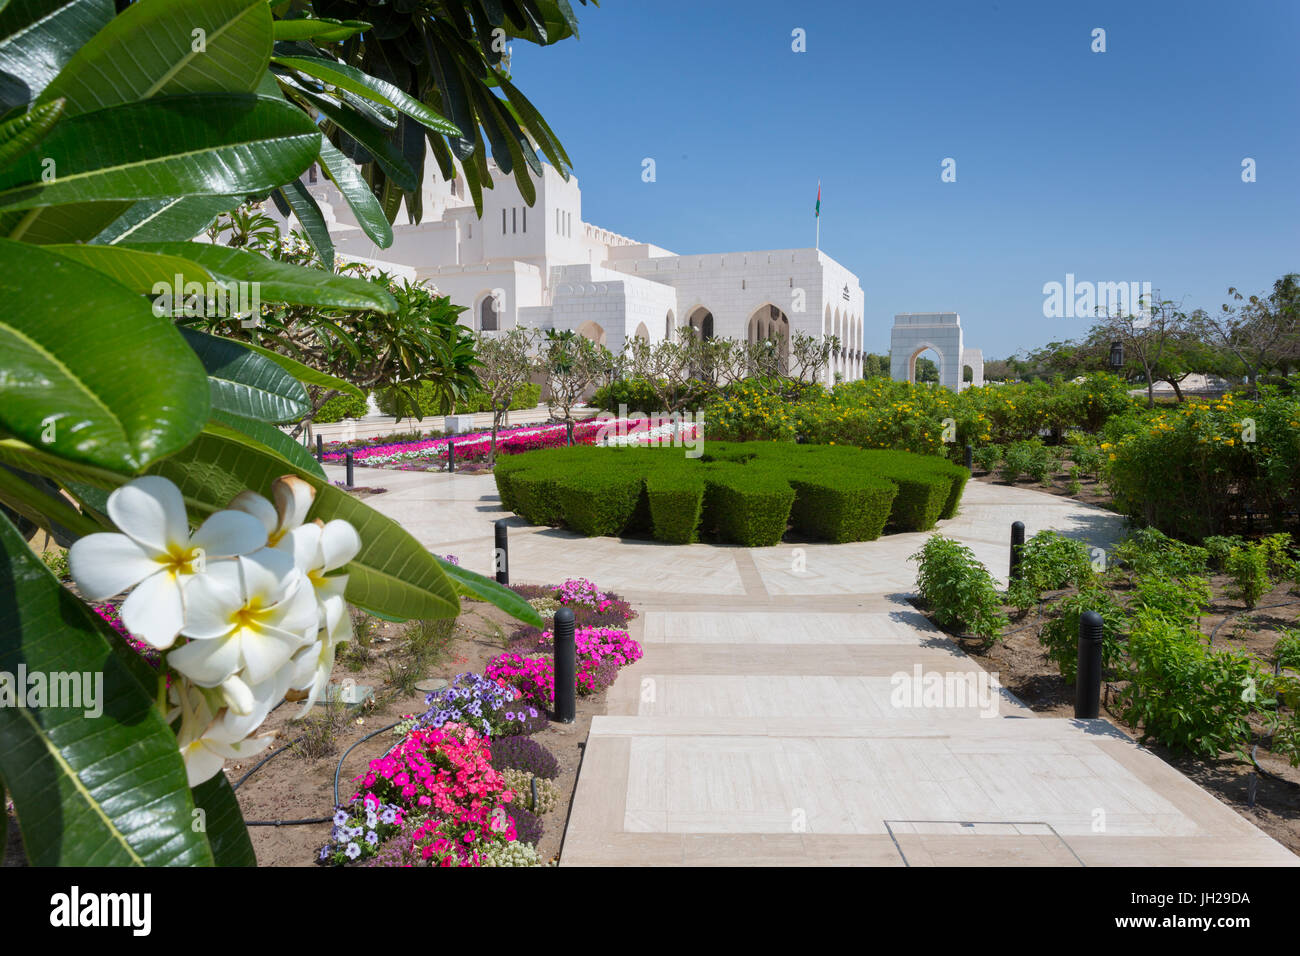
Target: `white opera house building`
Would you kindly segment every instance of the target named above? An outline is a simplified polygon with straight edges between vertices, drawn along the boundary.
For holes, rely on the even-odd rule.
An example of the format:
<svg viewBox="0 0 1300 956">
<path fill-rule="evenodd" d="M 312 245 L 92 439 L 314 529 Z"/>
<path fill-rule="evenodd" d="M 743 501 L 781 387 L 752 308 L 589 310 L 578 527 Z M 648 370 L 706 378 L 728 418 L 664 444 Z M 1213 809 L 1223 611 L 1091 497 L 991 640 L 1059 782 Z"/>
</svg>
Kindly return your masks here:
<svg viewBox="0 0 1300 956">
<path fill-rule="evenodd" d="M 479 219 L 459 177 L 449 183 L 437 177 L 429 163 L 423 186 L 424 222 L 406 225 L 400 212 L 390 247 L 381 250 L 363 233 L 337 189 L 314 166 L 302 180 L 322 208 L 340 258 L 372 263 L 396 275 L 428 281 L 456 304 L 468 307 L 460 321 L 484 332 L 521 326 L 574 331 L 618 352 L 632 335 L 655 343 L 689 324 L 703 335 L 755 341 L 781 333 L 786 346 L 794 332 L 837 336 L 841 346 L 826 373 L 826 383 L 862 377 L 864 294 L 855 275 L 821 251 L 812 248 L 682 255 L 602 229 L 584 221 L 577 178 L 565 179 L 548 164 L 536 184 L 536 204 L 526 205 L 513 179 L 491 165 L 495 188 L 484 190 L 484 214 Z"/>
</svg>

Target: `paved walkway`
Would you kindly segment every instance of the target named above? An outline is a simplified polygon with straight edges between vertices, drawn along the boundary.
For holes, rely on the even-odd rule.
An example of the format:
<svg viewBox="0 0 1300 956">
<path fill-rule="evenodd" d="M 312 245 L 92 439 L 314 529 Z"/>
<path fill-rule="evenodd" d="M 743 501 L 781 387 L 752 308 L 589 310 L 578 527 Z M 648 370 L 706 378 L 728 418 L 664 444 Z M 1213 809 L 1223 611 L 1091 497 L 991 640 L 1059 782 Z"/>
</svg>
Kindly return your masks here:
<svg viewBox="0 0 1300 956">
<path fill-rule="evenodd" d="M 911 533 L 848 545 L 794 544 L 754 549 L 585 538 L 512 520 L 510 554 L 513 579 L 540 583 L 581 575 L 630 598 L 641 612 L 632 631 L 645 645 L 645 658 L 623 672 L 610 694 L 608 714 L 592 722 L 561 859 L 564 865 L 798 864 L 947 865 L 1119 865 L 1300 864 L 1299 858 L 1106 722 L 1037 718 L 907 603 L 916 568 L 906 560 L 926 537 Z M 492 565 L 490 521 L 502 515 L 491 476 L 382 472 L 388 494 L 369 499 L 438 553 L 456 553 L 464 565 L 487 574 Z M 1117 515 L 1043 493 L 971 482 L 959 514 L 939 530 L 966 543 L 993 572 L 1006 574 L 1010 522 L 1022 519 L 1029 535 L 1050 527 L 1105 548 L 1121 533 Z"/>
</svg>

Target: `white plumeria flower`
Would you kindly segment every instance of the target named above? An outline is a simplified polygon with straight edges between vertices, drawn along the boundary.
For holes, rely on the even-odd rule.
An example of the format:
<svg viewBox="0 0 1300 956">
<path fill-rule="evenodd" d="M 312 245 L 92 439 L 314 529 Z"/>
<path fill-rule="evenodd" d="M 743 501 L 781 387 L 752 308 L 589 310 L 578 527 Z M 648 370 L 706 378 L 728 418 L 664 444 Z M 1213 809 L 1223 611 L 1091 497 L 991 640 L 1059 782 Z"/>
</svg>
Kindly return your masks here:
<svg viewBox="0 0 1300 956">
<path fill-rule="evenodd" d="M 342 568 L 355 558 L 361 547 L 360 537 L 350 523 L 337 518 L 324 524 L 317 522 L 294 529 L 286 539 L 286 544 L 292 551 L 295 565 L 310 582 L 320 610 L 321 632 L 315 644 L 299 651 L 294 657 L 294 673 L 290 686 L 296 691 L 310 691 L 299 715 L 305 715 L 322 694 L 331 674 L 338 644 L 351 639 L 352 625 L 344 596 L 348 575 L 332 575 L 328 573 Z"/>
<path fill-rule="evenodd" d="M 319 614 L 312 589 L 286 552 L 266 548 L 251 555 L 209 566 L 207 573 L 194 581 L 188 590 L 185 622 L 181 633 L 191 640 L 168 654 L 168 664 L 201 687 L 222 687 L 228 703 L 245 710 L 254 685 L 262 685 L 276 674 L 300 647 L 311 641 L 318 629 Z"/>
<path fill-rule="evenodd" d="M 269 711 L 269 707 L 255 711 L 244 717 L 234 716 L 226 709 L 216 714 L 203 691 L 187 683 L 179 688 L 174 685 L 170 692 L 171 700 L 177 704 L 167 716 L 170 723 L 178 714 L 183 718 L 178 734 L 178 743 L 190 787 L 197 786 L 219 773 L 226 759 L 244 759 L 258 754 L 271 742 L 272 735 L 250 738 L 250 734 L 260 725 Z"/>
<path fill-rule="evenodd" d="M 153 646 L 162 650 L 172 645 L 185 620 L 186 591 L 212 561 L 255 552 L 266 544 L 267 534 L 261 523 L 241 511 L 217 511 L 191 536 L 183 496 L 171 480 L 158 476 L 143 476 L 115 490 L 108 498 L 107 514 L 122 533 L 95 533 L 75 541 L 68 555 L 70 573 L 82 593 L 90 602 L 103 600 L 135 586 L 119 612 L 125 628 Z"/>
<path fill-rule="evenodd" d="M 286 535 L 303 524 L 314 500 L 316 492 L 312 485 L 303 479 L 290 475 L 275 480 L 272 485 L 274 504 L 252 490 L 242 492 L 231 501 L 229 508 L 255 516 L 263 525 L 267 534 L 267 543 L 272 547 L 280 546 Z"/>
</svg>

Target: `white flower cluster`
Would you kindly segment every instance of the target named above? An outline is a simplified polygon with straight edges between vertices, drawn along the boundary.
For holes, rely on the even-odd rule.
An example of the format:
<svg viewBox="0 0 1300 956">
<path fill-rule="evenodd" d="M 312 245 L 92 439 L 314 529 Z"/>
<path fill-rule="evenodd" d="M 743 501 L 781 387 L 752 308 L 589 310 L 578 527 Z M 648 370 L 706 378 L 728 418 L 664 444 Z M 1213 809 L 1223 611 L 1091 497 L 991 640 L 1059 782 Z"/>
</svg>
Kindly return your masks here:
<svg viewBox="0 0 1300 956">
<path fill-rule="evenodd" d="M 180 716 L 179 745 L 192 787 L 218 774 L 225 759 L 257 754 L 270 740 L 251 736 L 283 698 L 305 699 L 302 715 L 315 703 L 328 682 L 338 644 L 351 638 L 351 621 L 344 598 L 347 575 L 333 574 L 354 559 L 362 544 L 356 530 L 345 520 L 305 523 L 316 489 L 293 475 L 273 483 L 273 503 L 247 490 L 191 533 L 182 493 L 169 479 L 145 475 L 114 491 L 108 499 L 107 514 L 122 533 L 94 533 L 75 542 L 68 554 L 70 572 L 79 590 L 93 602 L 133 589 L 119 611 L 124 626 L 135 636 L 166 653 L 166 664 L 174 674 L 169 694 L 169 722 Z"/>
</svg>

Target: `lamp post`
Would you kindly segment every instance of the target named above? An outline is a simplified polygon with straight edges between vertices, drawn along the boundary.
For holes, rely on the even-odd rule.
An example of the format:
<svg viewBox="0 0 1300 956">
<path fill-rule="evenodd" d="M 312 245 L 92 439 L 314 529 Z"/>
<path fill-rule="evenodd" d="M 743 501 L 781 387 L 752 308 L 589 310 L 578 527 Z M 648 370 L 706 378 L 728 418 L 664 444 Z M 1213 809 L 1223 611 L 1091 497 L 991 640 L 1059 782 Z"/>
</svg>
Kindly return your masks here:
<svg viewBox="0 0 1300 956">
<path fill-rule="evenodd" d="M 1112 368 L 1117 371 L 1123 367 L 1125 361 L 1124 354 L 1124 347 L 1122 341 L 1115 341 L 1111 343 L 1110 350 L 1109 363 Z"/>
</svg>

